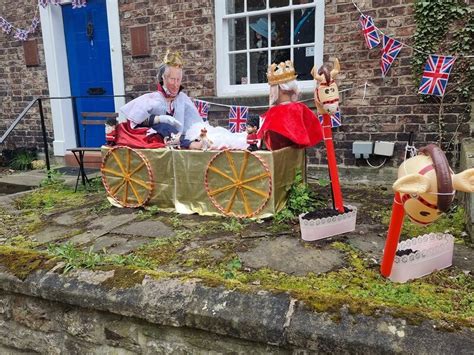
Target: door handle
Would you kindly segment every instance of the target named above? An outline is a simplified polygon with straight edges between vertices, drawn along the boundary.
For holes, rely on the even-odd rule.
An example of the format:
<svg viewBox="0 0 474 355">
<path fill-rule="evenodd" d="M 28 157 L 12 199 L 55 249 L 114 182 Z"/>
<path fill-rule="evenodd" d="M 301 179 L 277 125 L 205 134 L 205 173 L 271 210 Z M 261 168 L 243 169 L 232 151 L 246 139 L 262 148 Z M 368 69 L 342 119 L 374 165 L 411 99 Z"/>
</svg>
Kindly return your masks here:
<svg viewBox="0 0 474 355">
<path fill-rule="evenodd" d="M 104 88 L 100 87 L 92 87 L 88 89 L 87 92 L 90 95 L 102 95 L 107 91 Z"/>
</svg>

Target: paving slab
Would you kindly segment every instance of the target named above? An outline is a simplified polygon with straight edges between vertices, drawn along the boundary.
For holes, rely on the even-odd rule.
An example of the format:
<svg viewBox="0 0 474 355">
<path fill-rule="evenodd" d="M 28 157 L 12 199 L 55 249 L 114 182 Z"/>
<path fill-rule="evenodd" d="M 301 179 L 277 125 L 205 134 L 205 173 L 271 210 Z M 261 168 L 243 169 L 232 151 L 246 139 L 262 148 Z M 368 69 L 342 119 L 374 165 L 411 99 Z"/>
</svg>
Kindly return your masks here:
<svg viewBox="0 0 474 355">
<path fill-rule="evenodd" d="M 88 208 L 84 208 L 82 209 L 74 210 L 59 214 L 52 219 L 56 224 L 64 226 L 69 226 L 83 221 L 88 219 L 89 218 L 88 213 L 90 213 L 90 209 Z"/>
<path fill-rule="evenodd" d="M 244 266 L 256 269 L 266 267 L 290 274 L 303 276 L 310 272 L 316 273 L 321 273 L 342 267 L 344 265 L 343 254 L 337 250 L 329 249 L 319 250 L 321 249 L 307 248 L 297 239 L 293 237 L 280 237 L 268 240 L 262 239 L 257 242 L 257 246 L 249 251 L 237 253 Z"/>
<path fill-rule="evenodd" d="M 133 213 L 126 213 L 117 215 L 109 214 L 98 218 L 91 222 L 86 228 L 86 232 L 77 235 L 69 239 L 69 243 L 70 242 L 76 245 L 81 245 L 89 243 L 102 236 L 108 233 L 115 228 L 130 222 L 137 216 Z"/>
<path fill-rule="evenodd" d="M 59 226 L 53 225 L 47 227 L 43 230 L 31 236 L 32 239 L 40 243 L 48 243 L 63 239 L 65 236 L 79 232 L 81 230 L 75 229 L 65 229 L 64 226 Z"/>
<path fill-rule="evenodd" d="M 95 252 L 100 252 L 105 249 L 107 250 L 112 247 L 116 247 L 117 246 L 122 245 L 127 242 L 127 239 L 121 236 L 113 236 L 105 235 L 95 239 L 92 251 Z"/>
<path fill-rule="evenodd" d="M 136 236 L 148 237 L 153 238 L 166 238 L 174 236 L 175 232 L 169 227 L 160 221 L 150 221 L 136 221 L 131 223 L 114 229 L 112 233 L 120 234 Z"/>
<path fill-rule="evenodd" d="M 127 239 L 125 243 L 114 246 L 108 249 L 108 252 L 112 254 L 124 255 L 129 253 L 137 249 L 141 246 L 149 243 L 154 239 L 142 237 L 132 237 Z"/>
</svg>

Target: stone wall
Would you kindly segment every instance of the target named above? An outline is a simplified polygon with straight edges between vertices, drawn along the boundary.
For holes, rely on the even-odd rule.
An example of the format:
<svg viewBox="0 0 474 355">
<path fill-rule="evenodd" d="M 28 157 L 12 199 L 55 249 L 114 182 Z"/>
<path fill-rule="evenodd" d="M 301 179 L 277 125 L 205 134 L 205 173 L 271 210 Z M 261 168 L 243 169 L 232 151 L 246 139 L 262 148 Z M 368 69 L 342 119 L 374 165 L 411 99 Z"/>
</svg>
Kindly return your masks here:
<svg viewBox="0 0 474 355">
<path fill-rule="evenodd" d="M 20 352 L 51 354 L 156 354 L 209 352 L 228 353 L 288 353 L 284 350 L 273 346 L 246 341 L 188 328 L 177 328 L 152 324 L 139 319 L 69 305 L 62 303 L 0 291 L 0 354 L 10 354 Z"/>
<path fill-rule="evenodd" d="M 326 0 L 324 60 L 328 63 L 335 55 L 340 59 L 342 70 L 339 77 L 341 88 L 363 85 L 367 81 L 369 85 L 364 97 L 364 88 L 358 88 L 344 94 L 342 101 L 343 126 L 333 131 L 338 164 L 342 166 L 351 167 L 368 166 L 364 160 L 356 160 L 350 151 L 354 140 L 381 140 L 395 142 L 395 156 L 386 163 L 386 167 L 397 167 L 403 159 L 405 146 L 410 132 L 414 132 L 415 143 L 418 147 L 426 142 L 437 142 L 439 127 L 439 99 L 432 99 L 420 104 L 416 86 L 413 82 L 411 65 L 412 49 L 404 46 L 386 78 L 382 80 L 379 66 L 380 52 L 379 48 L 368 50 L 359 29 L 359 14 L 350 0 Z M 205 98 L 210 101 L 247 105 L 266 105 L 266 97 L 224 99 L 215 97 L 215 82 L 220 79 L 215 76 L 215 51 L 214 0 L 201 0 L 195 1 L 175 0 L 149 2 L 142 0 L 119 1 L 126 92 L 141 93 L 155 89 L 155 78 L 158 67 L 166 48 L 183 51 L 186 74 L 183 84 L 191 96 Z M 43 47 L 40 42 L 40 67 L 26 68 L 23 62 L 23 52 L 20 42 L 0 32 L 0 129 L 4 129 L 11 120 L 22 110 L 33 95 L 48 94 Z M 400 0 L 364 0 L 357 2 L 361 9 L 373 17 L 377 25 L 385 32 L 409 45 L 414 43 L 412 39 L 415 29 L 412 3 Z M 453 132 L 457 131 L 462 139 L 469 136 L 469 105 L 453 95 L 448 95 L 444 100 L 442 115 L 446 141 L 451 141 Z M 130 27 L 146 23 L 149 27 L 151 53 L 149 57 L 136 58 L 131 56 Z M 34 6 L 25 0 L 0 4 L 0 14 L 20 27 L 25 27 L 30 24 L 24 19 L 32 16 Z M 8 142 L 12 144 L 27 144 L 38 141 L 39 137 L 37 114 L 32 114 L 14 133 Z M 326 154 L 322 143 L 307 152 L 310 165 L 326 164 Z M 228 110 L 213 106 L 209 117 L 212 123 L 226 124 Z M 459 140 L 454 140 L 448 149 L 457 151 Z M 379 164 L 382 160 L 376 157 L 371 161 L 375 165 Z M 455 162 L 459 161 L 459 154 L 452 156 Z M 41 43 L 40 31 L 35 35 Z"/>
<path fill-rule="evenodd" d="M 36 352 L 48 354 L 121 354 L 142 353 L 146 354 L 167 353 L 292 353 L 297 354 L 318 353 L 357 354 L 440 353 L 467 354 L 474 345 L 473 329 L 465 327 L 444 329 L 432 321 L 407 321 L 401 314 L 394 318 L 390 313 L 382 310 L 373 315 L 360 314 L 344 307 L 335 313 L 316 312 L 287 293 L 245 292 L 218 287 L 208 287 L 197 280 L 163 279 L 156 280 L 146 276 L 141 283 L 133 283 L 126 288 L 113 288 L 115 271 L 74 270 L 65 275 L 52 271 L 37 270 L 21 280 L 0 266 L 0 353 Z"/>
</svg>

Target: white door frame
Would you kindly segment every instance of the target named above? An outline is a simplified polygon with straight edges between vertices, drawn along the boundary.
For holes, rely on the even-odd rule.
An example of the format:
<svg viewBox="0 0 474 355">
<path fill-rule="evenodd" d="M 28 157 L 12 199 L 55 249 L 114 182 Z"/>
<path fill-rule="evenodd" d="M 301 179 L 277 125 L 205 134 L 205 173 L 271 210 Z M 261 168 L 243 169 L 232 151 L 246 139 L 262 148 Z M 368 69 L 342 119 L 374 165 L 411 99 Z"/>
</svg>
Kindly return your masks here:
<svg viewBox="0 0 474 355">
<path fill-rule="evenodd" d="M 62 14 L 60 6 L 49 5 L 45 8 L 40 7 L 40 17 L 44 48 L 49 92 L 50 97 L 66 97 L 71 96 L 67 56 Z M 76 147 L 77 145 L 74 129 L 74 115 L 71 100 L 67 99 L 51 99 L 51 111 L 54 141 L 53 142 L 54 156 L 64 156 L 67 149 Z M 118 0 L 106 0 L 108 26 L 110 47 L 113 88 L 114 95 L 124 95 L 125 91 L 121 37 Z M 113 99 L 116 110 L 125 104 L 125 97 L 118 97 Z M 62 1 L 63 5 L 71 1 Z"/>
</svg>

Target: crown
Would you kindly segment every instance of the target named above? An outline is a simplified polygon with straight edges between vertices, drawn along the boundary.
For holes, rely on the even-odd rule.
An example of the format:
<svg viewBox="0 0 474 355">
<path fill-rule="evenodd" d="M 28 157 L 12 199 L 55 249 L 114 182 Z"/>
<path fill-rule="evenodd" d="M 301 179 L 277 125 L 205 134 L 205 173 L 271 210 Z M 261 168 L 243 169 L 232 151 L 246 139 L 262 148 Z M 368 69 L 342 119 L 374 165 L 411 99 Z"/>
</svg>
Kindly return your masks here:
<svg viewBox="0 0 474 355">
<path fill-rule="evenodd" d="M 168 49 L 165 56 L 163 60 L 163 63 L 170 66 L 181 68 L 183 67 L 183 62 L 181 56 L 181 55 L 178 51 L 171 53 L 169 49 Z"/>
<path fill-rule="evenodd" d="M 295 70 L 293 64 L 290 60 L 285 61 L 277 65 L 275 63 L 271 64 L 268 68 L 267 75 L 268 82 L 270 85 L 274 85 L 287 82 L 296 79 L 297 75 L 295 74 Z"/>
</svg>

